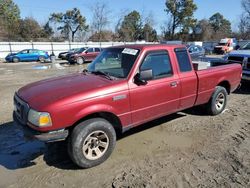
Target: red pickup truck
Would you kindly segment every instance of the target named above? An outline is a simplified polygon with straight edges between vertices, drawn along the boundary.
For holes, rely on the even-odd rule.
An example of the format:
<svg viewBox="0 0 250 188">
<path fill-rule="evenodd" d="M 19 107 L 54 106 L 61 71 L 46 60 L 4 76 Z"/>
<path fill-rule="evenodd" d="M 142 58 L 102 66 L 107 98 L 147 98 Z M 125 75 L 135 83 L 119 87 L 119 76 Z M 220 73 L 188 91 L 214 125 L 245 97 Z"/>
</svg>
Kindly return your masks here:
<svg viewBox="0 0 250 188">
<path fill-rule="evenodd" d="M 110 156 L 115 146 L 117 133 L 122 133 L 134 127 L 157 118 L 198 105 L 206 105 L 208 112 L 212 115 L 216 115 L 224 111 L 227 101 L 227 95 L 238 87 L 240 83 L 242 70 L 241 65 L 233 64 L 217 66 L 210 66 L 202 70 L 195 70 L 185 46 L 179 45 L 126 45 L 106 48 L 83 72 L 44 80 L 27 85 L 18 90 L 14 96 L 14 119 L 24 130 L 25 135 L 37 139 L 48 142 L 66 140 L 68 145 L 68 152 L 73 162 L 83 168 L 88 168 L 100 164 Z"/>
</svg>

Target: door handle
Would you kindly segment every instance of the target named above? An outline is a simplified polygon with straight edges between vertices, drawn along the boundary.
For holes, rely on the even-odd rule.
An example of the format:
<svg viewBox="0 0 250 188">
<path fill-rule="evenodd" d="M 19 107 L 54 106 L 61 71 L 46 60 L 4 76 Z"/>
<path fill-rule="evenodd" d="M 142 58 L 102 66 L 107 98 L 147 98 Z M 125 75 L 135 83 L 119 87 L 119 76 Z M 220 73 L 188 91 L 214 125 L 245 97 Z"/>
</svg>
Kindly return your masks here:
<svg viewBox="0 0 250 188">
<path fill-rule="evenodd" d="M 172 87 L 177 87 L 178 83 L 179 82 L 173 81 L 175 82 L 171 82 L 170 85 Z"/>
</svg>

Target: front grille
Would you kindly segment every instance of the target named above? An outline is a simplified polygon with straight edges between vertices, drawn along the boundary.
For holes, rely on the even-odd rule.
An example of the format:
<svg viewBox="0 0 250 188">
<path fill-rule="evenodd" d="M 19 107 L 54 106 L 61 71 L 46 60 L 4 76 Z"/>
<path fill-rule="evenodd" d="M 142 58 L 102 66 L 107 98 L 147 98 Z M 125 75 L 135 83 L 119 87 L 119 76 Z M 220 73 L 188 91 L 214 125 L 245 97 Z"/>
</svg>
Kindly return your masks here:
<svg viewBox="0 0 250 188">
<path fill-rule="evenodd" d="M 233 56 L 229 56 L 228 58 L 228 62 L 231 63 L 238 63 L 242 64 L 244 59 L 244 57 Z"/>
<path fill-rule="evenodd" d="M 248 63 L 246 67 L 246 68 L 250 70 L 250 63 Z"/>
<path fill-rule="evenodd" d="M 246 62 L 244 66 L 243 65 L 243 70 L 250 70 L 250 62 L 248 62 L 250 61 Z"/>
<path fill-rule="evenodd" d="M 220 47 L 215 47 L 214 49 L 214 53 L 219 54 L 220 54 L 224 53 L 223 49 Z"/>
<path fill-rule="evenodd" d="M 15 94 L 14 97 L 15 113 L 15 114 L 18 119 L 22 124 L 26 124 L 27 122 L 29 107 L 29 105 L 23 101 L 23 100 L 19 98 L 17 94 Z"/>
</svg>

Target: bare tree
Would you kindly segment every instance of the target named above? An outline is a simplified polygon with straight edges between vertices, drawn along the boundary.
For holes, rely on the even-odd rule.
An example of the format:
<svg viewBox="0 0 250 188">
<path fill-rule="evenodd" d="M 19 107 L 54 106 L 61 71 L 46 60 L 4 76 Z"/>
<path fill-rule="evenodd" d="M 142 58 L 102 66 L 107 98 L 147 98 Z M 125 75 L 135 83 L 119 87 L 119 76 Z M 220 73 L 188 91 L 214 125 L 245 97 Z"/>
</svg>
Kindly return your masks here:
<svg viewBox="0 0 250 188">
<path fill-rule="evenodd" d="M 170 40 L 171 39 L 172 25 L 172 20 L 170 19 L 164 23 L 165 24 L 161 26 L 162 36 L 163 40 Z"/>
<path fill-rule="evenodd" d="M 242 14 L 240 18 L 239 27 L 239 35 L 240 35 L 239 37 L 244 40 L 249 38 L 250 36 L 250 26 L 249 17 L 247 15 L 243 14 Z"/>
<path fill-rule="evenodd" d="M 149 12 L 148 15 L 144 16 L 142 13 L 142 21 L 143 25 L 142 32 L 142 37 L 145 41 L 154 42 L 152 41 L 157 41 L 157 33 L 155 29 L 154 28 L 155 23 L 156 25 L 156 21 L 155 21 L 153 12 Z"/>
<path fill-rule="evenodd" d="M 124 18 L 129 12 L 129 10 L 127 9 L 123 9 L 125 10 L 121 10 L 118 16 L 115 16 L 118 18 L 115 26 L 115 31 L 117 32 L 119 28 L 120 27 L 122 22 Z"/>
<path fill-rule="evenodd" d="M 199 21 L 198 22 L 194 30 L 195 36 L 195 40 L 202 41 L 208 41 L 212 40 L 213 36 L 213 29 L 211 25 L 207 19 L 203 19 Z"/>
<path fill-rule="evenodd" d="M 250 16 L 250 0 L 242 0 L 242 2 L 241 3 L 243 8 L 246 13 Z"/>
<path fill-rule="evenodd" d="M 92 33 L 97 33 L 99 42 L 100 41 L 102 41 L 102 34 L 106 28 L 109 24 L 110 22 L 109 17 L 110 19 L 110 11 L 108 6 L 107 3 L 98 1 L 92 8 L 93 12 L 93 16 L 92 29 L 94 32 Z"/>
<path fill-rule="evenodd" d="M 244 11 L 240 17 L 239 26 L 238 24 L 239 30 L 239 32 L 240 36 L 238 36 L 242 39 L 246 39 L 250 37 L 250 0 L 243 0 L 241 1 L 242 5 Z"/>
</svg>

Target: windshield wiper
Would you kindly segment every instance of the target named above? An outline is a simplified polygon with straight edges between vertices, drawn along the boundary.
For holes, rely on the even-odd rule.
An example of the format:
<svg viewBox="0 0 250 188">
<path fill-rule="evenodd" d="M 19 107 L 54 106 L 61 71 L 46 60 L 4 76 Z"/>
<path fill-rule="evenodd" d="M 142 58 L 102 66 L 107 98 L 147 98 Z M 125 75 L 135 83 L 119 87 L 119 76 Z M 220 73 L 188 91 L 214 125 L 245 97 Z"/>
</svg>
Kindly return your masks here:
<svg viewBox="0 0 250 188">
<path fill-rule="evenodd" d="M 106 78 L 110 80 L 114 80 L 113 79 L 109 74 L 99 70 L 95 71 L 92 71 L 90 72 L 96 75 L 102 75 Z"/>
</svg>

